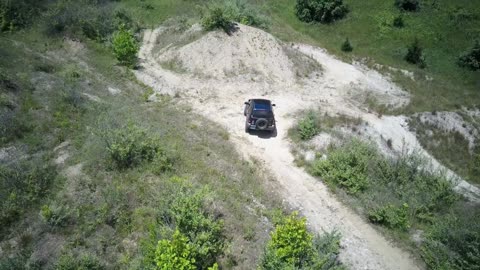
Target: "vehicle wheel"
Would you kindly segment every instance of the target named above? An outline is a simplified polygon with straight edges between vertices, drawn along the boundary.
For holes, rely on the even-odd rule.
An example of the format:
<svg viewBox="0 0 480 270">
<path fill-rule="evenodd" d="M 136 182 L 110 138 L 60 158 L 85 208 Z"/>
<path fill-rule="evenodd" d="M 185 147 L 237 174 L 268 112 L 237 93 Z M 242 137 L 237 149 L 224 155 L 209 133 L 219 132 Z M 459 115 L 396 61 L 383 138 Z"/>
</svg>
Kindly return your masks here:
<svg viewBox="0 0 480 270">
<path fill-rule="evenodd" d="M 259 130 L 265 130 L 268 126 L 268 120 L 263 118 L 261 118 L 256 121 L 256 125 Z"/>
</svg>

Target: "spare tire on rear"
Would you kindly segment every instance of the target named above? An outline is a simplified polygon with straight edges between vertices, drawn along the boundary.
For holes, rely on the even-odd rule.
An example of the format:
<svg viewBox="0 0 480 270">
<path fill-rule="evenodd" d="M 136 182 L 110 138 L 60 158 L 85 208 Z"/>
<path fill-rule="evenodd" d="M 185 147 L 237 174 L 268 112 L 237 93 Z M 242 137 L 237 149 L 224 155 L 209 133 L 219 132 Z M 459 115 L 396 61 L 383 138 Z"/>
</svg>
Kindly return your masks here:
<svg viewBox="0 0 480 270">
<path fill-rule="evenodd" d="M 257 119 L 255 124 L 256 124 L 257 129 L 261 130 L 265 130 L 268 126 L 268 120 L 263 118 L 259 118 L 261 119 Z"/>
</svg>

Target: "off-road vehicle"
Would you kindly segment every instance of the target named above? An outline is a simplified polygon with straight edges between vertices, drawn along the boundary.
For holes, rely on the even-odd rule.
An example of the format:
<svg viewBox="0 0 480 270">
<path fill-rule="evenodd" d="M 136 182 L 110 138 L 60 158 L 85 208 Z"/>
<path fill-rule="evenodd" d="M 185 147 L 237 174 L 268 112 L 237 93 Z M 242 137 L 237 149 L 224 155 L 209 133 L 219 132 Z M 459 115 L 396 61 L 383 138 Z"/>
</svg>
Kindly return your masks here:
<svg viewBox="0 0 480 270">
<path fill-rule="evenodd" d="M 247 133 L 251 130 L 258 130 L 274 132 L 276 128 L 274 114 L 273 112 L 273 108 L 276 104 L 272 104 L 270 100 L 264 99 L 249 99 L 245 104 L 244 115 L 246 116 L 245 131 Z"/>
</svg>

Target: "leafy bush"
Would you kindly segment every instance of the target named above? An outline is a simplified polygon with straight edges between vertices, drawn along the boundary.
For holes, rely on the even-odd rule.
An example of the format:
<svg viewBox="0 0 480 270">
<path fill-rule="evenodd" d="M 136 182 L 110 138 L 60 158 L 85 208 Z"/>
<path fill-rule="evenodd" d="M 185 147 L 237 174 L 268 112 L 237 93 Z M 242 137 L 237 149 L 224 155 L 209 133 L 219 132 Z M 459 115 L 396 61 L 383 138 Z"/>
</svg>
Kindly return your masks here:
<svg viewBox="0 0 480 270">
<path fill-rule="evenodd" d="M 49 165 L 45 161 L 25 161 L 19 164 L 13 164 L 8 166 L 0 166 L 0 198 L 3 198 L 0 201 L 0 227 L 5 228 L 17 219 L 28 207 L 37 202 L 47 194 L 52 183 L 57 174 L 55 168 Z M 35 165 L 38 163 L 42 165 Z"/>
<path fill-rule="evenodd" d="M 313 236 L 308 231 L 306 227 L 306 219 L 297 217 L 296 212 L 294 214 L 287 218 L 284 224 L 278 225 L 272 234 L 272 238 L 267 247 L 280 261 L 292 266 L 299 267 L 304 266 L 304 263 L 310 260 L 313 252 L 313 242 L 312 244 Z"/>
<path fill-rule="evenodd" d="M 32 17 L 33 19 L 38 12 L 39 5 L 44 1 L 32 0 L 0 0 L 0 31 L 13 31 L 28 26 L 32 21 Z"/>
<path fill-rule="evenodd" d="M 162 152 L 158 139 L 150 136 L 146 130 L 137 127 L 131 124 L 123 128 L 112 131 L 104 135 L 105 138 L 107 151 L 111 159 L 116 166 L 121 169 L 129 168 L 138 165 L 144 161 L 152 161 Z"/>
<path fill-rule="evenodd" d="M 368 214 L 369 220 L 374 223 L 382 224 L 390 228 L 396 228 L 400 229 L 405 230 L 409 229 L 410 227 L 408 216 L 408 208 L 409 210 L 408 204 L 404 203 L 403 205 L 398 207 L 390 204 L 372 211 Z"/>
<path fill-rule="evenodd" d="M 208 16 L 204 17 L 202 21 L 202 26 L 203 26 L 205 30 L 209 31 L 217 29 L 222 29 L 225 33 L 230 34 L 234 28 L 234 24 L 231 19 L 233 18 L 228 17 L 224 8 L 218 7 L 212 8 L 209 12 Z"/>
<path fill-rule="evenodd" d="M 287 269 L 343 269 L 337 259 L 340 247 L 339 243 L 340 235 L 336 233 L 327 233 L 323 236 L 314 238 L 312 234 L 307 231 L 305 218 L 299 218 L 295 212 L 275 227 L 275 231 L 271 233 L 272 238 L 268 243 L 263 257 L 258 268 L 266 270 Z"/>
<path fill-rule="evenodd" d="M 466 270 L 472 270 L 477 269 L 480 264 L 480 212 L 478 208 L 474 206 L 467 209 L 457 209 L 457 211 L 462 211 L 462 215 L 448 215 L 440 217 L 435 220 L 434 225 L 426 232 L 426 238 L 421 247 L 422 256 L 430 269 L 443 269 Z"/>
<path fill-rule="evenodd" d="M 54 227 L 62 227 L 66 225 L 68 223 L 69 217 L 68 209 L 64 206 L 53 205 L 51 206 L 47 205 L 43 205 L 40 210 L 40 214 L 43 220 L 51 226 Z"/>
<path fill-rule="evenodd" d="M 463 55 L 459 57 L 458 62 L 457 62 L 459 66 L 475 71 L 480 69 L 480 41 L 476 41 L 474 46 L 468 51 L 463 54 Z"/>
<path fill-rule="evenodd" d="M 376 159 L 378 154 L 376 152 L 373 148 L 358 141 L 355 140 L 337 149 L 333 150 L 325 160 L 317 160 L 312 166 L 311 170 L 314 175 L 319 176 L 329 183 L 345 189 L 348 193 L 353 194 L 360 192 L 367 188 L 369 184 L 368 173 L 369 163 Z"/>
<path fill-rule="evenodd" d="M 249 5 L 246 1 L 238 0 L 230 0 L 228 1 L 224 1 L 223 5 L 214 6 L 208 9 L 207 14 L 202 20 L 202 26 L 208 31 L 218 29 L 222 29 L 228 34 L 235 30 L 235 21 L 245 25 L 253 26 L 263 28 L 267 28 L 267 20 L 259 14 L 257 10 Z"/>
<path fill-rule="evenodd" d="M 112 42 L 114 54 L 121 64 L 130 67 L 134 67 L 136 63 L 137 59 L 137 54 L 139 49 L 139 45 L 132 32 L 127 30 L 122 26 L 119 31 L 114 34 Z"/>
<path fill-rule="evenodd" d="M 171 209 L 173 218 L 178 230 L 183 234 L 187 236 L 192 247 L 192 255 L 195 260 L 195 265 L 200 269 L 204 269 L 214 264 L 217 258 L 223 251 L 224 242 L 223 229 L 223 222 L 220 220 L 216 220 L 207 212 L 203 209 L 203 193 L 198 193 L 194 195 L 181 196 L 173 202 Z"/>
<path fill-rule="evenodd" d="M 330 23 L 337 20 L 342 19 L 348 12 L 348 8 L 344 5 L 343 0 L 297 0 L 295 8 L 295 12 L 297 17 L 302 21 L 307 22 L 311 22 Z"/>
<path fill-rule="evenodd" d="M 306 117 L 299 122 L 298 127 L 299 134 L 301 139 L 304 140 L 308 140 L 312 138 L 318 134 L 318 129 L 316 125 L 316 122 L 315 117 L 313 113 L 309 113 Z"/>
<path fill-rule="evenodd" d="M 68 254 L 66 254 L 61 256 L 55 266 L 54 270 L 103 270 L 107 268 L 99 262 L 98 259 L 90 255 L 84 255 L 80 257 L 79 256 L 75 256 Z"/>
<path fill-rule="evenodd" d="M 348 38 L 347 38 L 343 44 L 342 43 L 341 49 L 342 51 L 346 52 L 350 52 L 354 49 L 353 48 Z"/>
<path fill-rule="evenodd" d="M 395 0 L 395 7 L 396 5 L 399 9 L 407 11 L 416 11 L 419 9 L 420 5 L 419 0 Z"/>
<path fill-rule="evenodd" d="M 393 26 L 399 28 L 401 28 L 405 26 L 404 21 L 402 16 L 396 16 L 393 20 Z"/>
<path fill-rule="evenodd" d="M 83 0 L 79 1 L 65 0 L 55 2 L 45 15 L 45 29 L 47 34 L 52 35 L 62 34 L 71 35 L 79 37 L 83 35 L 87 38 L 101 42 L 107 41 L 110 36 L 123 25 L 127 29 L 138 30 L 138 26 L 123 9 L 115 11 L 104 1 L 95 1 Z"/>
<path fill-rule="evenodd" d="M 423 54 L 423 50 L 420 45 L 419 40 L 418 41 L 417 37 L 408 49 L 407 53 L 404 58 L 409 63 L 418 65 L 421 69 L 426 67 L 425 58 Z"/>
<path fill-rule="evenodd" d="M 156 250 L 155 255 L 156 269 L 163 270 L 177 269 L 182 270 L 193 270 L 197 269 L 195 265 L 195 259 L 193 256 L 193 248 L 189 242 L 187 237 L 181 234 L 177 229 L 173 235 L 172 240 L 163 240 L 159 241 Z"/>
</svg>

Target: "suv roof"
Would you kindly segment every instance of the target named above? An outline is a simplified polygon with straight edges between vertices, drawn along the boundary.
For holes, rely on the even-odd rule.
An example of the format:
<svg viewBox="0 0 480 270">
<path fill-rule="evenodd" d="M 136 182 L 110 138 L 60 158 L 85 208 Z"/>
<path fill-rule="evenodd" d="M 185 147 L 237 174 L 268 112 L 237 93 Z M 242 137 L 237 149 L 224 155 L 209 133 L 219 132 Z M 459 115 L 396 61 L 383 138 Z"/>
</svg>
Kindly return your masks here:
<svg viewBox="0 0 480 270">
<path fill-rule="evenodd" d="M 253 106 L 253 110 L 258 111 L 256 110 L 267 111 L 271 111 L 272 109 L 271 102 L 270 100 L 262 99 L 252 99 L 251 101 Z"/>
</svg>

